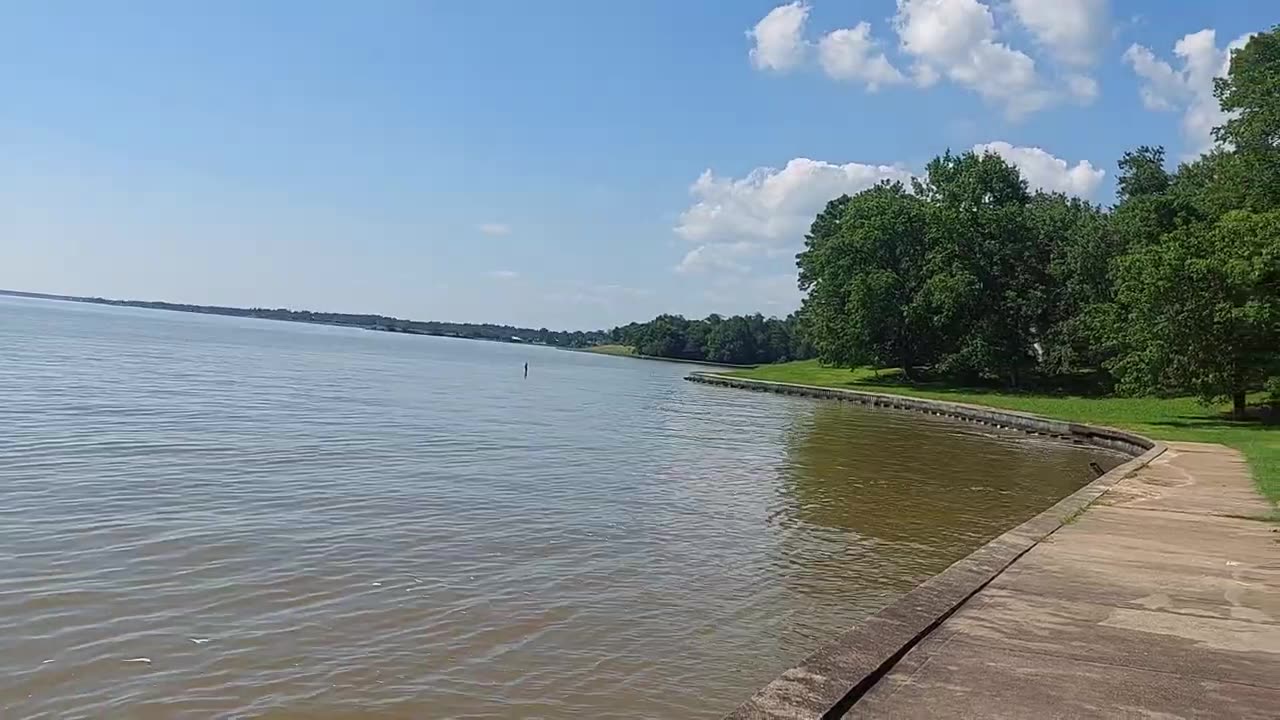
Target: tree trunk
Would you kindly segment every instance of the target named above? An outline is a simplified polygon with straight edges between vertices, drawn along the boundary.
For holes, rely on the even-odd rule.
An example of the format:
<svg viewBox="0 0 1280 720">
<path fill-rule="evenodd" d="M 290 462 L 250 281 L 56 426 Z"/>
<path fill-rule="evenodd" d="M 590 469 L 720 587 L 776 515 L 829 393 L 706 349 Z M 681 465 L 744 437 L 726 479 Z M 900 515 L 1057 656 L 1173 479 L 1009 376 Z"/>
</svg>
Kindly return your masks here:
<svg viewBox="0 0 1280 720">
<path fill-rule="evenodd" d="M 1232 395 L 1233 409 L 1233 417 L 1238 420 L 1245 419 L 1247 406 L 1247 394 L 1243 391 L 1237 391 Z"/>
</svg>

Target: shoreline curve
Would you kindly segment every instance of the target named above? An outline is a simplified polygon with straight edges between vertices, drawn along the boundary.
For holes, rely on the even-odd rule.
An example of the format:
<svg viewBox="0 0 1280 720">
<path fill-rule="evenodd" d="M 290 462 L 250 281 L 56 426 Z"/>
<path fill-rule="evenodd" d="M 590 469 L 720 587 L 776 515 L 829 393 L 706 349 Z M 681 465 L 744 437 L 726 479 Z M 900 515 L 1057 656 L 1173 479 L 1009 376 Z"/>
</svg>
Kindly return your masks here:
<svg viewBox="0 0 1280 720">
<path fill-rule="evenodd" d="M 782 673 L 727 716 L 727 720 L 769 719 L 814 720 L 839 718 L 917 644 L 1020 557 L 1080 513 L 1114 485 L 1165 452 L 1166 445 L 1137 434 L 1111 428 L 1056 420 L 1029 414 L 976 405 L 888 394 L 740 378 L 707 372 L 693 372 L 685 380 L 709 385 L 851 402 L 873 407 L 920 412 L 1118 451 L 1130 456 L 1130 460 L 1117 466 L 1030 519 L 1000 535 L 825 644 Z"/>
</svg>

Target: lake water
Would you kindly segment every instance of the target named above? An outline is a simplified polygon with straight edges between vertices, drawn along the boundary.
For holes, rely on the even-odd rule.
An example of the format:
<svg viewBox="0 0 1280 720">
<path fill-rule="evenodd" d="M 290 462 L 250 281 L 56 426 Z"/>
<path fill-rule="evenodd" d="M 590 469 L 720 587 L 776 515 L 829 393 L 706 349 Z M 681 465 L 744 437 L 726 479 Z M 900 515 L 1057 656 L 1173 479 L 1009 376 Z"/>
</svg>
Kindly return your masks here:
<svg viewBox="0 0 1280 720">
<path fill-rule="evenodd" d="M 522 346 L 390 334 L 323 326 L 0 297 L 0 718 L 342 717 L 615 718 L 718 717 L 812 649 L 999 533 L 1042 510 L 1090 479 L 1089 460 L 1116 465 L 1116 457 L 918 415 L 698 385 L 681 380 L 690 367 Z"/>
</svg>

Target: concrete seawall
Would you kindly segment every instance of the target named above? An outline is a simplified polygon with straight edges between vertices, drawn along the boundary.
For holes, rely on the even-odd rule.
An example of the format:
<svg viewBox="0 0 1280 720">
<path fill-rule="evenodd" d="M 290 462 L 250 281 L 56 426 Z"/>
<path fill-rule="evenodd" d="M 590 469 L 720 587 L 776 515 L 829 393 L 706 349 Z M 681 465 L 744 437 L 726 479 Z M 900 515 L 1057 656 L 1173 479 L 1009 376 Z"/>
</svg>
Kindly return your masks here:
<svg viewBox="0 0 1280 720">
<path fill-rule="evenodd" d="M 1059 421 L 1027 414 L 980 406 L 877 393 L 745 379 L 697 371 L 686 379 L 705 384 L 859 403 L 867 406 L 917 412 L 1024 432 L 1126 453 L 1133 457 L 1031 519 L 996 538 L 826 644 L 765 686 L 727 717 L 734 719 L 816 719 L 841 717 L 918 644 L 1013 563 L 1122 480 L 1165 453 L 1165 445 L 1139 435 L 1114 429 Z"/>
</svg>

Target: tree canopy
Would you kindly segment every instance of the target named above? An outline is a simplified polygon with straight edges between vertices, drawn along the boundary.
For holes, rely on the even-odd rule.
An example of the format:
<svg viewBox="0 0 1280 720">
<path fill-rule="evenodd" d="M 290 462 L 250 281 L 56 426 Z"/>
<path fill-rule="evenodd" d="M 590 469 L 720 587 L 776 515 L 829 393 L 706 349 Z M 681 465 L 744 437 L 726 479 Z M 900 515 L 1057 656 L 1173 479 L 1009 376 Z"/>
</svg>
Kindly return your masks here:
<svg viewBox="0 0 1280 720">
<path fill-rule="evenodd" d="M 753 316 L 694 320 L 668 315 L 613 330 L 612 337 L 645 354 L 733 363 L 761 363 L 815 356 L 829 365 L 896 367 L 909 379 L 925 373 L 1018 386 L 1089 378 L 1094 388 L 1130 394 L 1195 394 L 1208 403 L 1230 398 L 1241 413 L 1250 392 L 1267 388 L 1280 399 L 1280 29 L 1279 25 L 1233 53 L 1227 75 L 1215 82 L 1215 93 L 1227 120 L 1214 131 L 1219 147 L 1170 171 L 1163 147 L 1141 145 L 1119 158 L 1116 203 L 1108 209 L 1056 193 L 1033 192 L 1016 168 L 994 153 L 943 153 L 909 186 L 889 182 L 831 200 L 813 221 L 797 259 L 799 286 L 805 294 L 800 312 L 783 320 Z"/>
<path fill-rule="evenodd" d="M 1170 172 L 1163 147 L 1140 146 L 1120 158 L 1116 204 L 1108 209 L 1058 194 L 1031 191 L 1017 169 L 995 154 L 945 153 L 933 160 L 911 188 L 889 183 L 831 201 L 813 222 L 797 260 L 801 289 L 807 292 L 802 308 L 803 327 L 818 356 L 828 364 L 896 366 L 910 376 L 925 371 L 1018 386 L 1088 374 L 1126 394 L 1194 393 L 1207 402 L 1231 398 L 1241 412 L 1248 392 L 1265 388 L 1280 390 L 1280 28 L 1257 35 L 1233 55 L 1227 75 L 1217 81 L 1215 91 L 1227 119 L 1214 133 L 1221 146 Z"/>
<path fill-rule="evenodd" d="M 785 319 L 767 318 L 760 314 L 725 317 L 713 314 L 704 319 L 688 319 L 678 315 L 661 315 L 646 323 L 633 323 L 613 329 L 610 334 L 612 340 L 632 347 L 637 353 L 650 356 L 731 364 L 760 364 L 810 358 L 814 355 L 798 328 L 798 316 L 793 314 Z"/>
</svg>

